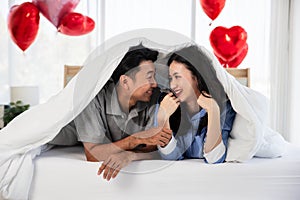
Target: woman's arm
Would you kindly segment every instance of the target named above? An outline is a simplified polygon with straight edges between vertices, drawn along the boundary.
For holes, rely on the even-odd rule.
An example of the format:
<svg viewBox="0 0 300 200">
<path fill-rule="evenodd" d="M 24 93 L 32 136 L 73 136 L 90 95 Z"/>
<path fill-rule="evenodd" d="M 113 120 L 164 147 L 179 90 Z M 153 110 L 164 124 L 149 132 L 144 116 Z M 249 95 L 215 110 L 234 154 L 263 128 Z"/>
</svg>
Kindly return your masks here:
<svg viewBox="0 0 300 200">
<path fill-rule="evenodd" d="M 219 107 L 216 102 L 215 105 L 211 106 L 208 110 L 207 108 L 208 118 L 208 122 L 207 129 L 206 140 L 204 144 L 204 153 L 207 153 L 211 151 L 217 146 L 221 143 L 222 139 L 221 129 L 220 120 L 220 112 Z"/>
<path fill-rule="evenodd" d="M 221 129 L 220 118 L 220 109 L 217 103 L 214 99 L 210 97 L 205 97 L 208 96 L 210 95 L 206 94 L 206 96 L 202 94 L 197 98 L 197 103 L 204 109 L 205 109 L 208 115 L 208 120 L 207 129 L 206 140 L 204 144 L 204 153 L 207 153 L 211 151 L 217 146 L 221 143 L 222 139 Z"/>
<path fill-rule="evenodd" d="M 229 135 L 232 129 L 232 128 L 236 113 L 232 107 L 230 102 L 228 99 L 225 109 L 220 114 L 219 106 L 214 102 L 216 101 L 211 102 L 211 107 L 207 108 L 208 116 L 208 125 L 206 131 L 206 139 L 204 145 L 204 157 L 208 163 L 221 163 L 225 161 L 228 141 Z"/>
</svg>

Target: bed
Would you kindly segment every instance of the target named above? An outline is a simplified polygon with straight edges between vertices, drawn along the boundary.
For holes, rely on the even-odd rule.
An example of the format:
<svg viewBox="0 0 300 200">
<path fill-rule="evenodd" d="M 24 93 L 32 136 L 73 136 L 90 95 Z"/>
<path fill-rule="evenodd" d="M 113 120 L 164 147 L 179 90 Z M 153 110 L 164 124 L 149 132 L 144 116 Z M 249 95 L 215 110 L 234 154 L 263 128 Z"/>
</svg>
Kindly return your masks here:
<svg viewBox="0 0 300 200">
<path fill-rule="evenodd" d="M 78 146 L 66 148 L 57 147 L 40 154 L 44 149 L 45 145 L 55 137 L 61 128 L 68 123 L 84 109 L 105 84 L 122 57 L 129 47 L 142 43 L 146 46 L 161 49 L 160 45 L 144 38 L 136 38 L 116 45 L 105 44 L 105 48 L 92 54 L 82 69 L 67 85 L 61 92 L 49 99 L 46 103 L 38 105 L 23 113 L 16 118 L 5 128 L 0 131 L 0 196 L 9 199 L 31 199 L 36 200 L 59 199 L 178 199 L 189 197 L 211 199 L 252 199 L 299 199 L 300 177 L 300 147 L 288 146 L 288 151 L 283 155 L 285 142 L 281 135 L 268 127 L 266 121 L 268 114 L 268 101 L 263 95 L 241 84 L 223 68 L 210 52 L 203 47 L 199 46 L 199 50 L 205 54 L 212 64 L 216 72 L 217 77 L 222 84 L 237 114 L 228 145 L 226 160 L 231 162 L 215 165 L 205 164 L 202 160 L 166 161 L 158 160 L 133 162 L 114 180 L 108 182 L 96 175 L 100 163 L 86 162 L 82 147 Z M 179 46 L 169 47 L 168 52 L 180 47 L 190 45 L 190 42 Z M 266 159 L 251 157 L 276 157 L 283 154 L 282 158 Z"/>
<path fill-rule="evenodd" d="M 30 200 L 90 199 L 88 200 L 101 199 L 182 199 L 186 198 L 197 199 L 264 199 L 281 200 L 283 199 L 294 200 L 300 199 L 300 147 L 298 147 L 288 144 L 286 153 L 281 158 L 270 159 L 254 158 L 245 163 L 226 163 L 214 165 L 205 164 L 202 160 L 166 161 L 161 160 L 141 161 L 135 161 L 125 168 L 116 179 L 109 181 L 109 182 L 96 175 L 100 163 L 86 162 L 82 146 L 68 147 L 56 147 L 36 158 L 35 163 L 35 172 L 30 193 Z"/>
</svg>

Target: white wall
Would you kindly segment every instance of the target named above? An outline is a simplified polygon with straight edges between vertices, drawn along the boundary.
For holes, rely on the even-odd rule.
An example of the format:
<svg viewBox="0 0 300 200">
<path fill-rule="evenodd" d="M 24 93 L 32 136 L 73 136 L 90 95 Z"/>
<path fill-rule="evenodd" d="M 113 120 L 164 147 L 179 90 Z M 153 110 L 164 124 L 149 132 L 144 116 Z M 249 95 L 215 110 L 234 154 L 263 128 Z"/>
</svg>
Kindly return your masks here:
<svg viewBox="0 0 300 200">
<path fill-rule="evenodd" d="M 291 96 L 290 103 L 290 119 L 289 126 L 290 134 L 289 132 L 291 142 L 300 145 L 299 114 L 300 116 L 300 105 L 299 101 L 300 93 L 300 64 L 300 37 L 299 39 L 300 31 L 300 25 L 299 21 L 300 17 L 300 0 L 291 0 L 291 8 L 290 39 L 290 53 L 291 79 L 290 98 Z"/>
</svg>

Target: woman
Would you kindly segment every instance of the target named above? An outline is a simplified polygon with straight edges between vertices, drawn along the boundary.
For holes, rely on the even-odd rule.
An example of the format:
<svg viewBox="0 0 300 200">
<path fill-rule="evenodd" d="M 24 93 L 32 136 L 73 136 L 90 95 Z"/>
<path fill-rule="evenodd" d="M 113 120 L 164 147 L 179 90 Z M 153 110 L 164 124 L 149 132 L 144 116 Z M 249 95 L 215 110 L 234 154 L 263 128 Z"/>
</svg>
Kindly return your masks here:
<svg viewBox="0 0 300 200">
<path fill-rule="evenodd" d="M 225 161 L 227 148 L 227 142 L 236 114 L 232 107 L 223 87 L 217 78 L 216 73 L 212 65 L 212 61 L 201 51 L 195 46 L 190 46 L 177 51 L 172 54 L 168 61 L 169 70 L 170 86 L 174 93 L 170 93 L 165 96 L 161 102 L 158 110 L 157 119 L 157 123 L 166 127 L 171 128 L 173 132 L 173 136 L 169 143 L 163 147 L 158 147 L 161 155 L 163 159 L 174 160 L 178 160 L 186 158 L 204 158 L 207 163 L 221 163 Z"/>
</svg>

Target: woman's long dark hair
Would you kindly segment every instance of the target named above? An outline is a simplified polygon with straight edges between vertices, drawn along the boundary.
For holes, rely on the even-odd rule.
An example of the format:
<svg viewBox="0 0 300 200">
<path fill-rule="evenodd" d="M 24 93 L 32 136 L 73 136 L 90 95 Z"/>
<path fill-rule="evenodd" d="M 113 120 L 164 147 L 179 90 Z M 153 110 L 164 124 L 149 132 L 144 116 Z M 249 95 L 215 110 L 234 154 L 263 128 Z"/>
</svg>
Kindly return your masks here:
<svg viewBox="0 0 300 200">
<path fill-rule="evenodd" d="M 223 87 L 216 75 L 216 72 L 213 66 L 213 61 L 201 50 L 196 46 L 190 46 L 181 49 L 173 53 L 170 57 L 168 61 L 168 67 L 174 61 L 184 64 L 188 70 L 190 70 L 193 75 L 197 78 L 198 84 L 198 88 L 201 94 L 209 98 L 205 93 L 209 94 L 216 101 L 220 108 L 220 114 L 225 108 L 225 104 L 228 99 Z M 186 133 L 186 128 L 182 120 L 184 119 L 184 115 L 181 115 L 182 109 L 179 105 L 178 109 L 177 109 L 170 118 L 170 125 L 173 132 L 177 133 L 179 129 Z M 198 129 L 200 131 L 207 126 L 208 120 L 207 112 L 200 122 Z"/>
</svg>

